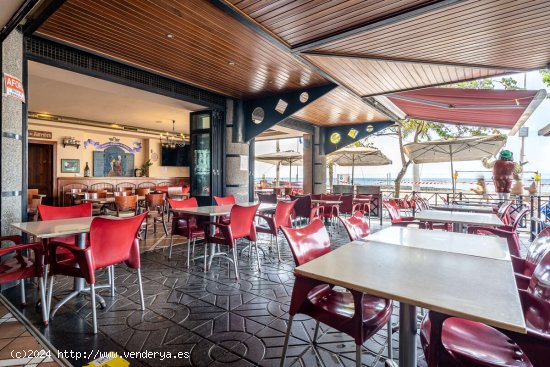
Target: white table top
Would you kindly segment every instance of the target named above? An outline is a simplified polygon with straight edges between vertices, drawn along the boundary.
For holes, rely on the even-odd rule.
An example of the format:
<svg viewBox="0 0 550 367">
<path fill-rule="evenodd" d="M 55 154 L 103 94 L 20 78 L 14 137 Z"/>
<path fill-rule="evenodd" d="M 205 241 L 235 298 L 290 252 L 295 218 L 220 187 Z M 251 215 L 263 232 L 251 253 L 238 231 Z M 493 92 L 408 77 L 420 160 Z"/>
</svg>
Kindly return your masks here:
<svg viewBox="0 0 550 367">
<path fill-rule="evenodd" d="M 476 256 L 472 256 L 376 242 L 355 241 L 296 268 L 295 273 L 328 283 L 421 307 L 426 308 L 442 313 L 485 323 L 497 327 L 526 334 L 526 327 L 511 262 Z"/>
<path fill-rule="evenodd" d="M 431 206 L 431 209 L 435 210 L 448 211 L 464 212 L 483 213 L 493 213 L 493 208 L 489 206 L 466 205 L 451 204 L 447 205 L 443 205 Z"/>
<path fill-rule="evenodd" d="M 503 222 L 495 214 L 462 212 L 431 210 L 425 210 L 415 215 L 415 218 L 420 221 L 462 224 L 482 225 L 489 226 L 504 226 Z"/>
<path fill-rule="evenodd" d="M 229 215 L 233 204 L 229 205 L 215 206 L 207 206 L 186 208 L 176 209 L 171 209 L 173 212 L 189 214 L 201 216 L 217 217 L 218 216 L 225 216 Z M 276 204 L 261 203 L 258 209 L 258 212 L 273 210 L 276 208 Z M 252 206 L 257 204 L 255 203 L 240 203 L 237 205 L 246 206 Z"/>
<path fill-rule="evenodd" d="M 499 260 L 511 261 L 506 239 L 493 236 L 481 236 L 461 233 L 440 231 L 430 231 L 423 229 L 404 227 L 392 226 L 369 235 L 360 241 L 374 241 L 429 250 L 441 251 L 467 255 L 484 257 Z"/>
<path fill-rule="evenodd" d="M 85 202 L 98 203 L 114 203 L 115 201 L 115 197 L 108 197 L 106 198 L 88 199 L 83 199 L 81 200 Z M 145 200 L 145 196 L 138 196 L 138 200 Z"/>
<path fill-rule="evenodd" d="M 353 201 L 356 202 L 369 202 L 372 200 L 369 198 L 354 198 Z"/>
<path fill-rule="evenodd" d="M 89 232 L 92 221 L 95 217 L 85 217 L 83 218 L 79 218 L 56 220 L 30 222 L 12 223 L 11 226 L 26 233 L 42 239 L 68 235 L 75 235 Z"/>
<path fill-rule="evenodd" d="M 342 203 L 342 201 L 332 200 L 324 200 L 321 199 L 317 200 L 312 200 L 312 203 L 317 204 L 335 205 L 343 204 Z"/>
</svg>

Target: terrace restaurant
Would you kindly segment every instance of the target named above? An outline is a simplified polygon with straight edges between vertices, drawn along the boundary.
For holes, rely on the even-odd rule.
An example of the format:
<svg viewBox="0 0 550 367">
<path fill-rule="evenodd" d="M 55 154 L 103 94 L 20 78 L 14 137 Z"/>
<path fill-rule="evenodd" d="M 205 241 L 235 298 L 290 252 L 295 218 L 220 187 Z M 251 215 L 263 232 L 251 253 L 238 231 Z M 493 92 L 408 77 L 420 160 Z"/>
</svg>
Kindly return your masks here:
<svg viewBox="0 0 550 367">
<path fill-rule="evenodd" d="M 0 204 L 0 366 L 275 366 L 547 366 L 550 353 L 550 239 L 546 216 L 549 197 L 535 192 L 509 194 L 514 166 L 503 138 L 470 139 L 425 143 L 422 162 L 488 158 L 496 160 L 492 171 L 498 198 L 456 191 L 441 193 L 413 191 L 402 197 L 377 185 L 354 184 L 329 186 L 326 167 L 334 161 L 353 166 L 359 150 L 365 165 L 392 164 L 381 150 L 349 146 L 394 129 L 410 119 L 504 131 L 515 137 L 547 96 L 545 90 L 492 90 L 459 88 L 456 84 L 546 69 L 550 63 L 550 8 L 545 0 L 406 0 L 402 1 L 200 0 L 0 0 L 0 63 L 2 70 Z M 255 158 L 301 171 L 302 184 L 256 185 Z M 303 152 L 256 153 L 258 142 L 291 138 L 301 139 Z"/>
</svg>

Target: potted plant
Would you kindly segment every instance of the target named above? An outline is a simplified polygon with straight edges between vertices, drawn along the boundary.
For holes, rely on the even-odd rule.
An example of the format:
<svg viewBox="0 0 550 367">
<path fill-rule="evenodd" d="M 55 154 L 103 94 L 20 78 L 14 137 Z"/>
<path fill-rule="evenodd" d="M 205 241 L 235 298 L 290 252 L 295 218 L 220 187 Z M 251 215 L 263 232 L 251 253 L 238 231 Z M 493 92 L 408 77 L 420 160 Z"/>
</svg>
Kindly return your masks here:
<svg viewBox="0 0 550 367">
<path fill-rule="evenodd" d="M 147 161 L 143 163 L 141 167 L 142 175 L 144 177 L 149 177 L 149 169 L 153 164 L 151 160 L 149 158 Z"/>
</svg>

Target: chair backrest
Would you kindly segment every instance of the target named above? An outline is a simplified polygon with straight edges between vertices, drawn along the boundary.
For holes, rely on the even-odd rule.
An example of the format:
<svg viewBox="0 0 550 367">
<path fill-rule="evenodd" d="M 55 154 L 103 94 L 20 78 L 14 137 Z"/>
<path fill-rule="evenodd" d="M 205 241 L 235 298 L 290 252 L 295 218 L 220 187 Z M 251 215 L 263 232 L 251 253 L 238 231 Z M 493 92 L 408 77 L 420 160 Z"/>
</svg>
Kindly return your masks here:
<svg viewBox="0 0 550 367">
<path fill-rule="evenodd" d="M 503 222 L 506 225 L 510 225 L 511 221 L 509 211 L 511 208 L 512 203 L 510 202 L 506 202 L 502 204 L 501 205 L 498 210 L 497 215 Z"/>
<path fill-rule="evenodd" d="M 340 194 L 321 194 L 320 199 L 323 200 L 337 201 L 341 201 L 342 195 Z"/>
<path fill-rule="evenodd" d="M 151 190 L 150 188 L 137 188 L 136 191 L 136 195 L 141 196 L 145 196 L 149 194 L 150 194 Z"/>
<path fill-rule="evenodd" d="M 131 193 L 127 191 L 115 191 L 114 193 L 113 191 L 113 196 L 116 197 L 123 196 L 127 196 L 131 195 Z"/>
<path fill-rule="evenodd" d="M 95 270 L 101 268 L 119 263 L 128 260 L 133 256 L 137 256 L 138 268 L 139 266 L 139 251 L 132 251 L 132 247 L 140 229 L 142 223 L 148 212 L 133 217 L 122 219 L 96 217 L 92 222 L 90 229 L 90 245 L 94 261 Z"/>
<path fill-rule="evenodd" d="M 351 242 L 367 236 L 370 234 L 370 230 L 368 220 L 360 211 L 356 211 L 350 218 L 346 218 L 340 217 L 339 218 L 347 232 Z"/>
<path fill-rule="evenodd" d="M 154 187 L 154 191 L 158 192 L 162 192 L 167 193 L 168 189 L 169 186 L 165 186 L 159 185 Z"/>
<path fill-rule="evenodd" d="M 234 238 L 239 238 L 248 237 L 255 241 L 256 235 L 256 231 L 254 223 L 254 219 L 258 208 L 260 204 L 258 204 L 251 206 L 243 206 L 236 204 L 231 208 L 230 215 L 230 224 L 231 232 Z"/>
<path fill-rule="evenodd" d="M 218 206 L 227 205 L 236 204 L 235 198 L 234 195 L 230 195 L 225 197 L 220 197 L 214 196 L 214 199 L 216 203 Z"/>
<path fill-rule="evenodd" d="M 190 186 L 183 186 L 182 189 L 183 194 L 189 194 L 190 190 Z"/>
<path fill-rule="evenodd" d="M 198 207 L 198 202 L 196 198 L 192 197 L 184 200 L 180 200 L 168 199 L 169 206 L 172 208 L 177 209 L 181 208 Z"/>
<path fill-rule="evenodd" d="M 127 191 L 132 190 L 132 191 L 136 188 L 136 184 L 131 182 L 123 182 L 116 185 L 117 191 Z"/>
<path fill-rule="evenodd" d="M 157 194 L 149 194 L 145 195 L 145 202 L 147 210 L 161 210 L 164 206 L 165 200 L 165 196 L 162 192 Z"/>
<path fill-rule="evenodd" d="M 529 208 L 525 207 L 522 209 L 521 209 L 519 213 L 514 217 L 513 222 L 512 224 L 511 222 L 512 230 L 515 231 L 516 231 L 518 226 L 521 222 L 529 213 Z"/>
<path fill-rule="evenodd" d="M 340 212 L 347 213 L 351 213 L 353 209 L 353 200 L 354 198 L 352 194 L 342 194 L 341 197 L 342 204 L 340 204 Z"/>
<path fill-rule="evenodd" d="M 296 217 L 309 218 L 309 215 L 310 217 L 312 206 L 311 197 L 310 195 L 296 196 L 292 195 L 291 194 L 290 199 L 295 202 L 294 206 L 294 210 Z"/>
<path fill-rule="evenodd" d="M 547 252 L 538 264 L 533 273 L 528 289 L 529 292 L 538 297 L 550 302 L 550 252 Z M 548 324 L 548 319 L 544 321 Z"/>
<path fill-rule="evenodd" d="M 291 215 L 297 201 L 284 202 L 286 201 L 281 201 L 277 203 L 273 217 L 273 220 L 275 225 L 275 229 L 278 230 L 282 226 L 288 227 L 292 227 L 292 220 Z"/>
<path fill-rule="evenodd" d="M 266 203 L 277 204 L 277 195 L 273 193 L 269 194 L 264 194 L 258 193 L 257 195 L 260 203 Z"/>
<path fill-rule="evenodd" d="M 116 196 L 114 201 L 116 207 L 118 211 L 133 211 L 137 210 L 138 199 L 138 195 L 129 195 L 127 196 Z"/>
<path fill-rule="evenodd" d="M 154 189 L 156 185 L 155 183 L 151 182 L 143 182 L 138 184 L 138 188 L 145 188 Z"/>
<path fill-rule="evenodd" d="M 282 187 L 274 187 L 273 189 L 273 193 L 277 196 L 282 196 L 283 192 L 284 191 Z"/>
<path fill-rule="evenodd" d="M 319 219 L 314 219 L 310 224 L 304 227 L 293 229 L 294 228 L 280 227 L 291 249 L 296 266 L 304 264 L 331 251 L 329 234 L 323 222 Z"/>
<path fill-rule="evenodd" d="M 537 237 L 530 245 L 525 259 L 525 267 L 523 270 L 522 274 L 531 277 L 536 267 L 547 253 L 550 251 L 550 235 L 549 237 L 546 231 L 545 233 L 541 232 Z"/>
<path fill-rule="evenodd" d="M 99 190 L 114 191 L 113 188 L 114 188 L 113 184 L 109 183 L 97 183 L 90 185 L 90 189 L 93 190 Z"/>
<path fill-rule="evenodd" d="M 92 217 L 92 203 L 84 203 L 82 204 L 65 207 L 60 207 L 44 205 L 39 205 L 38 208 L 39 213 L 42 220 L 52 220 L 65 219 L 87 217 Z"/>
<path fill-rule="evenodd" d="M 322 194 L 312 194 L 310 195 L 312 200 L 320 200 L 322 196 Z"/>
</svg>

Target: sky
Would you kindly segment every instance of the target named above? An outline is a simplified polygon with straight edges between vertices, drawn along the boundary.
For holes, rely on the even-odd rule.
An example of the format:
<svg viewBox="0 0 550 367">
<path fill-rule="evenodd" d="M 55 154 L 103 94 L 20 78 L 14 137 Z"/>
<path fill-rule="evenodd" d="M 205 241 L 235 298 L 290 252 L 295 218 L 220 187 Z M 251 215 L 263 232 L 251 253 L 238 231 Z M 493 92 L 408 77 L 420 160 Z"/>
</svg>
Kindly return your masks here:
<svg viewBox="0 0 550 367">
<path fill-rule="evenodd" d="M 550 179 L 550 137 L 544 137 L 538 136 L 538 131 L 550 123 L 550 99 L 546 98 L 523 126 L 529 128 L 529 135 L 525 140 L 525 160 L 530 162 L 524 166 L 524 171 L 540 171 L 543 179 Z M 392 160 L 392 165 L 376 167 L 355 167 L 355 177 L 376 178 L 385 178 L 389 174 L 393 180 L 401 168 L 399 148 L 397 137 L 389 136 L 379 136 L 371 139 L 372 143 Z M 545 88 L 541 74 L 537 71 L 532 72 L 510 75 L 518 81 L 518 86 L 523 87 L 526 81 L 526 89 L 533 90 L 546 89 L 550 95 L 550 88 Z M 420 164 L 420 178 L 450 178 L 450 167 L 448 163 Z M 454 166 L 457 171 L 486 171 L 485 177 L 490 178 L 490 173 L 482 165 L 480 161 L 456 162 Z M 256 177 L 275 177 L 275 166 L 257 161 L 255 165 Z M 521 139 L 517 135 L 508 137 L 505 147 L 513 152 L 515 161 L 519 160 Z M 296 139 L 284 139 L 280 141 L 280 150 L 297 150 L 302 152 L 302 144 Z M 275 141 L 256 142 L 256 155 L 275 152 Z M 335 167 L 335 173 L 351 173 L 351 168 L 345 167 Z M 281 166 L 281 178 L 288 177 L 288 166 Z M 476 177 L 478 173 L 459 173 L 459 178 Z M 412 178 L 412 171 L 410 167 L 405 178 Z M 298 171 L 300 181 L 302 176 L 302 171 L 300 167 Z M 293 168 L 293 180 L 296 176 L 296 168 Z M 502 130 L 507 135 L 509 131 Z M 529 179 L 528 175 L 523 179 Z"/>
</svg>

